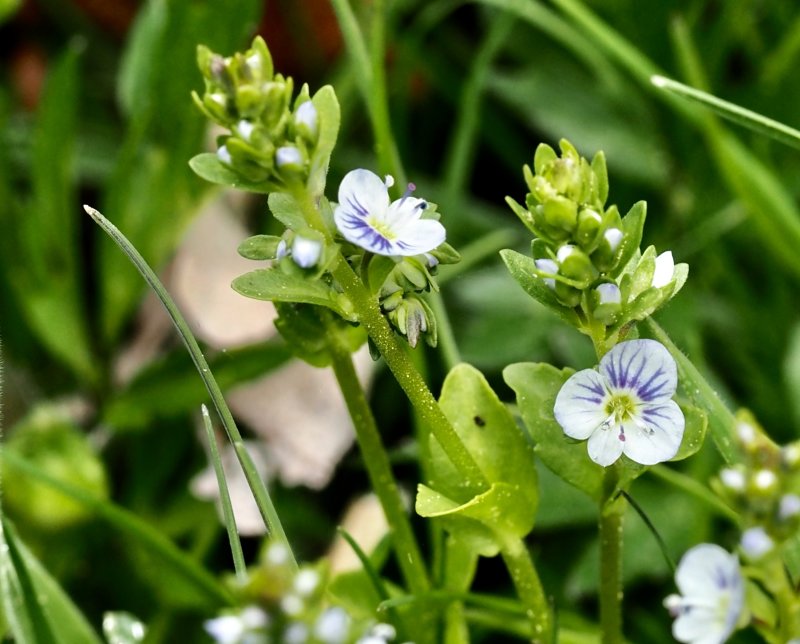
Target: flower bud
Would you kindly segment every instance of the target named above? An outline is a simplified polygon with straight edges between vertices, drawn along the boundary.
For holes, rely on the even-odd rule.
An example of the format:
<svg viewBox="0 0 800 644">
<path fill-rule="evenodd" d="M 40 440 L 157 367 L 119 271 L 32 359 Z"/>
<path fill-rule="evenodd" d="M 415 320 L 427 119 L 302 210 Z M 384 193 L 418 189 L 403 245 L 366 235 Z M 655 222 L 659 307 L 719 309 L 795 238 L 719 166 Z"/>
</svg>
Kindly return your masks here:
<svg viewBox="0 0 800 644">
<path fill-rule="evenodd" d="M 217 152 L 217 156 L 219 160 L 223 163 L 227 165 L 232 165 L 232 158 L 228 149 L 226 145 L 223 145 L 218 148 Z"/>
<path fill-rule="evenodd" d="M 752 560 L 758 560 L 772 550 L 774 543 L 763 527 L 758 526 L 747 529 L 741 536 L 740 546 L 745 556 Z"/>
<path fill-rule="evenodd" d="M 662 288 L 672 281 L 674 273 L 674 263 L 673 256 L 671 251 L 666 251 L 657 256 L 655 260 L 655 267 L 652 280 L 652 286 L 656 288 Z"/>
<path fill-rule="evenodd" d="M 275 153 L 275 164 L 278 169 L 283 172 L 298 173 L 303 172 L 303 156 L 300 150 L 294 146 L 284 146 L 277 149 Z"/>
<path fill-rule="evenodd" d="M 550 259 L 542 258 L 544 259 L 538 259 L 534 262 L 537 269 L 543 273 L 553 275 L 557 275 L 559 270 L 558 264 L 554 261 Z M 543 277 L 544 284 L 552 289 L 555 289 L 555 279 L 551 277 Z"/>
<path fill-rule="evenodd" d="M 545 223 L 545 230 L 554 230 L 559 232 L 564 231 L 569 235 L 575 230 L 577 223 L 577 206 L 575 202 L 560 196 L 547 199 L 542 206 L 543 219 Z"/>
<path fill-rule="evenodd" d="M 563 304 L 571 308 L 576 306 L 580 303 L 581 297 L 581 291 L 576 288 L 563 283 L 556 281 L 554 289 L 558 300 Z"/>
<path fill-rule="evenodd" d="M 313 103 L 309 100 L 304 102 L 295 110 L 294 117 L 294 122 L 297 132 L 311 145 L 315 145 L 318 135 L 318 113 Z"/>
<path fill-rule="evenodd" d="M 319 260 L 323 246 L 321 241 L 304 237 L 300 235 L 296 235 L 292 245 L 292 257 L 295 263 L 302 268 L 311 268 L 317 264 Z"/>
<path fill-rule="evenodd" d="M 778 515 L 779 514 L 779 519 L 786 520 L 796 517 L 800 514 L 800 496 L 792 493 L 789 493 L 784 495 L 780 498 Z"/>
<path fill-rule="evenodd" d="M 569 244 L 565 244 L 558 249 L 557 256 L 560 265 L 559 274 L 577 282 L 577 288 L 586 288 L 597 276 L 597 271 L 587 255 L 581 250 L 575 246 Z"/>
<path fill-rule="evenodd" d="M 614 266 L 616 259 L 616 252 L 620 245 L 624 235 L 620 229 L 613 227 L 607 229 L 599 240 L 597 247 L 591 254 L 592 261 L 597 270 L 604 273 L 610 271 Z"/>
<path fill-rule="evenodd" d="M 616 283 L 602 283 L 595 288 L 591 294 L 591 301 L 593 308 L 593 315 L 595 319 L 607 325 L 612 324 L 619 313 L 621 309 L 621 291 Z"/>
<path fill-rule="evenodd" d="M 594 210 L 590 208 L 585 208 L 580 211 L 577 218 L 577 228 L 575 232 L 575 239 L 580 246 L 585 250 L 590 251 L 595 243 L 601 227 L 602 221 L 602 217 Z"/>
</svg>

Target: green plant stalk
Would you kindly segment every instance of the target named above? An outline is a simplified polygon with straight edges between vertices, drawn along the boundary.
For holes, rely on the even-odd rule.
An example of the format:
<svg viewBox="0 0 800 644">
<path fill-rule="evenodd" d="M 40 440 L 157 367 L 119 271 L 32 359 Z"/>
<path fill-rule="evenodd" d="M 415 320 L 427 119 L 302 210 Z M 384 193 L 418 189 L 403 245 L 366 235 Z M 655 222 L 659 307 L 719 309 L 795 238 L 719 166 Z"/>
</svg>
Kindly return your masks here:
<svg viewBox="0 0 800 644">
<path fill-rule="evenodd" d="M 354 69 L 360 91 L 367 108 L 371 124 L 375 137 L 375 145 L 381 172 L 391 174 L 396 180 L 394 191 L 404 189 L 406 178 L 391 130 L 388 105 L 384 64 L 385 48 L 385 40 L 384 5 L 382 0 L 376 0 L 373 4 L 373 16 L 371 28 L 371 51 L 368 51 L 364 37 L 348 0 L 331 0 Z"/>
<path fill-rule="evenodd" d="M 341 346 L 334 334 L 328 332 L 328 345 L 332 361 L 332 367 L 354 425 L 357 439 L 372 487 L 378 497 L 392 531 L 392 538 L 401 572 L 410 591 L 414 594 L 429 591 L 430 584 L 424 560 L 416 540 L 384 447 L 373 415 L 360 384 L 349 352 Z"/>
<path fill-rule="evenodd" d="M 214 467 L 220 494 L 220 501 L 231 550 L 237 580 L 244 583 L 247 579 L 247 572 L 229 492 L 210 416 L 207 407 L 203 404 L 200 409 L 209 445 L 210 459 Z"/>
<path fill-rule="evenodd" d="M 47 485 L 95 512 L 113 526 L 133 536 L 141 543 L 177 569 L 199 589 L 203 591 L 210 599 L 222 605 L 232 605 L 234 597 L 209 573 L 180 550 L 159 531 L 133 514 L 106 501 L 97 498 L 85 490 L 69 483 L 58 479 L 43 471 L 25 459 L 4 449 L 0 454 L 4 464 Z"/>
<path fill-rule="evenodd" d="M 800 636 L 800 606 L 782 560 L 777 550 L 774 550 L 760 566 L 764 573 L 759 577 L 775 600 L 778 610 L 779 631 L 775 642 L 788 642 Z"/>
<path fill-rule="evenodd" d="M 341 253 L 330 272 L 355 309 L 358 318 L 422 420 L 429 426 L 434 436 L 456 468 L 470 481 L 481 484 L 484 489 L 488 489 L 488 484 L 480 468 L 465 447 L 417 369 L 413 365 L 406 350 L 399 342 L 393 330 L 383 315 L 376 298 L 371 294 Z M 331 242 L 331 235 L 324 223 L 316 205 L 306 189 L 295 185 L 292 194 L 302 209 L 306 221 L 311 227 L 324 235 L 327 241 Z"/>
<path fill-rule="evenodd" d="M 118 229 L 97 210 L 88 206 L 84 206 L 85 210 L 94 220 L 114 241 L 128 257 L 161 301 L 183 341 L 203 381 L 232 444 L 266 526 L 271 535 L 286 547 L 291 562 L 296 568 L 296 561 L 289 542 L 268 491 L 257 471 L 252 458 L 246 448 L 221 391 L 197 342 L 177 306 L 156 275 L 141 255 Z"/>
<path fill-rule="evenodd" d="M 552 626 L 549 606 L 540 580 L 531 558 L 530 553 L 525 543 L 521 538 L 497 534 L 501 549 L 501 555 L 510 574 L 520 600 L 525 609 L 526 616 L 531 624 L 531 641 L 535 644 L 550 644 L 553 640 Z"/>
<path fill-rule="evenodd" d="M 616 497 L 616 487 L 618 479 L 618 470 L 613 464 L 605 470 L 603 485 L 603 497 L 600 504 L 599 531 L 600 547 L 600 621 L 603 644 L 622 644 L 624 640 L 622 633 L 622 600 L 623 594 L 622 571 L 623 520 L 625 508 L 625 500 Z"/>
</svg>

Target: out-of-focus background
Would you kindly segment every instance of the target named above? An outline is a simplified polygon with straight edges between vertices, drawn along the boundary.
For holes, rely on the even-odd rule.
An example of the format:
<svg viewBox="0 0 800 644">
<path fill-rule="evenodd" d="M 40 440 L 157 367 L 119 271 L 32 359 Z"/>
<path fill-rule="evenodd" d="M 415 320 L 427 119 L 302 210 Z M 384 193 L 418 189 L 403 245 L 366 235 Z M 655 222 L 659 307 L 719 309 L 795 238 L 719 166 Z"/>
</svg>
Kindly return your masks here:
<svg viewBox="0 0 800 644">
<path fill-rule="evenodd" d="M 115 0 L 1 0 L 0 5 L 0 323 L 5 451 L 23 456 L 49 475 L 133 512 L 185 549 L 215 574 L 231 569 L 197 418 L 206 393 L 170 324 L 128 261 L 82 212 L 81 203 L 95 205 L 125 233 L 161 275 L 189 319 L 273 488 L 279 512 L 300 557 L 312 559 L 326 553 L 349 506 L 369 489 L 332 376 L 294 361 L 274 331 L 271 305 L 243 299 L 229 290 L 230 279 L 254 266 L 235 252 L 247 234 L 273 231 L 264 198 L 224 191 L 193 176 L 186 161 L 212 145 L 213 134 L 189 97 L 202 87 L 194 52 L 200 42 L 225 55 L 246 47 L 255 33 L 265 36 L 278 70 L 312 86 L 334 84 L 344 113 L 326 193 L 334 199 L 340 178 L 353 167 L 377 169 L 366 110 L 332 8 L 323 0 Z M 450 242 L 472 261 L 466 269 L 442 274 L 442 289 L 463 360 L 482 368 L 505 400 L 513 399 L 498 374 L 512 361 L 548 361 L 581 369 L 595 362 L 591 346 L 528 298 L 506 272 L 495 251 L 505 245 L 525 251 L 530 237 L 503 202 L 507 194 L 522 202 L 526 190 L 521 173 L 538 143 L 570 139 L 586 157 L 604 149 L 609 164 L 610 198 L 624 214 L 639 199 L 649 202 L 644 241 L 690 264 L 690 281 L 658 319 L 733 408 L 750 408 L 777 441 L 793 440 L 800 429 L 800 152 L 712 119 L 662 96 L 642 79 L 651 68 L 797 127 L 800 101 L 800 8 L 792 0 L 591 1 L 407 0 L 387 3 L 387 67 L 390 108 L 401 157 L 420 194 L 439 204 Z M 201 595 L 88 505 L 73 501 L 8 464 L 3 471 L 3 509 L 28 545 L 95 623 L 105 610 L 128 610 L 159 629 L 153 641 L 170 641 L 171 633 L 194 633 L 211 610 Z M 531 546 L 555 603 L 592 615 L 597 562 L 593 505 L 541 468 L 542 502 Z M 668 568 L 640 518 L 629 517 L 625 570 L 631 589 L 625 612 L 631 641 L 668 642 L 668 617 L 659 602 L 670 588 Z M 633 493 L 662 533 L 674 558 L 701 540 L 725 541 L 727 528 L 689 498 L 645 476 Z M 418 480 L 408 405 L 389 375 L 364 355 L 358 364 L 402 481 L 411 492 Z M 710 443 L 682 468 L 703 482 L 713 475 L 720 462 Z M 482 561 L 477 588 L 491 592 L 509 587 L 499 564 Z M 241 517 L 248 553 L 257 550 L 259 521 L 241 490 Z M 435 391 L 445 374 L 438 352 L 425 349 L 425 363 Z M 374 4 L 353 2 L 363 25 L 371 21 Z"/>
</svg>

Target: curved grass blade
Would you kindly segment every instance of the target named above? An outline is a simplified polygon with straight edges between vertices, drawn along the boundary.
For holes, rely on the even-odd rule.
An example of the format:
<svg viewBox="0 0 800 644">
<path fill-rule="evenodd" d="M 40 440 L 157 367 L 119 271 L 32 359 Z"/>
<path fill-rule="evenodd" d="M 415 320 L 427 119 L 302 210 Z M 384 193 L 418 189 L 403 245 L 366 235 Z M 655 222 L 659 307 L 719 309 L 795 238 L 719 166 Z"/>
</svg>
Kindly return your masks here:
<svg viewBox="0 0 800 644">
<path fill-rule="evenodd" d="M 240 434 L 220 389 L 197 342 L 174 301 L 156 275 L 141 255 L 118 229 L 97 210 L 89 206 L 84 206 L 85 210 L 93 219 L 115 242 L 131 261 L 155 293 L 167 311 L 193 360 L 198 372 L 206 387 L 236 453 L 265 524 L 271 535 L 285 546 L 295 567 L 296 561 L 287 537 L 265 485 L 258 474 L 254 463 L 245 447 Z"/>
<path fill-rule="evenodd" d="M 792 147 L 800 149 L 800 131 L 770 118 L 719 98 L 713 95 L 671 79 L 658 75 L 653 75 L 650 80 L 658 89 L 663 89 L 689 101 L 698 103 L 728 120 Z"/>
<path fill-rule="evenodd" d="M 225 475 L 220 457 L 216 438 L 207 406 L 202 404 L 201 409 L 202 417 L 208 440 L 210 453 L 210 459 L 213 465 L 217 479 L 225 524 L 230 544 L 235 571 L 238 580 L 244 582 L 248 578 L 242 550 Z"/>
</svg>

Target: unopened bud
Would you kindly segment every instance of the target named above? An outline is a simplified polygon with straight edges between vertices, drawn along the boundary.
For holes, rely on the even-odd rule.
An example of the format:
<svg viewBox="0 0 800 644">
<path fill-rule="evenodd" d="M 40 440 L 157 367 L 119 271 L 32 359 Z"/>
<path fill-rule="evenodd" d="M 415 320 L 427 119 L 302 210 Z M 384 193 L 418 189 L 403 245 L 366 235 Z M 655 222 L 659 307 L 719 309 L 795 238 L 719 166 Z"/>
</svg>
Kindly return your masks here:
<svg viewBox="0 0 800 644">
<path fill-rule="evenodd" d="M 725 468 L 720 473 L 720 480 L 725 487 L 734 492 L 743 492 L 746 485 L 746 479 L 743 472 L 741 470 L 730 468 Z"/>
<path fill-rule="evenodd" d="M 774 543 L 762 526 L 756 527 L 750 528 L 743 533 L 741 538 L 740 545 L 745 555 L 750 559 L 754 560 L 759 559 L 772 550 Z"/>
<path fill-rule="evenodd" d="M 297 172 L 303 171 L 303 158 L 299 148 L 292 146 L 284 146 L 277 149 L 275 155 L 275 164 L 278 169 Z"/>
<path fill-rule="evenodd" d="M 217 152 L 217 156 L 219 160 L 223 163 L 227 165 L 232 165 L 232 158 L 228 149 L 226 145 L 223 145 L 218 148 Z"/>
<path fill-rule="evenodd" d="M 292 245 L 292 257 L 295 263 L 302 268 L 310 268 L 316 265 L 321 255 L 322 248 L 322 244 L 319 240 L 307 238 L 300 235 L 296 235 Z"/>
<path fill-rule="evenodd" d="M 621 292 L 617 284 L 613 283 L 602 283 L 595 288 L 591 294 L 593 309 L 593 315 L 595 319 L 607 325 L 612 324 L 621 308 Z"/>
<path fill-rule="evenodd" d="M 800 514 L 800 496 L 789 492 L 781 497 L 779 503 L 779 517 L 784 520 L 792 518 Z"/>
<path fill-rule="evenodd" d="M 544 259 L 538 259 L 534 262 L 537 269 L 543 273 L 551 275 L 557 275 L 559 268 L 557 263 L 550 259 L 542 258 Z M 549 288 L 554 289 L 555 287 L 555 279 L 551 277 L 543 277 L 543 281 Z"/>
<path fill-rule="evenodd" d="M 586 250 L 590 250 L 590 248 L 595 242 L 601 227 L 602 219 L 600 215 L 594 209 L 587 208 L 580 211 L 577 221 L 577 228 L 575 234 L 575 238 L 579 245 Z"/>
<path fill-rule="evenodd" d="M 655 260 L 655 267 L 652 280 L 652 286 L 656 288 L 662 288 L 672 281 L 674 273 L 674 263 L 673 256 L 671 251 L 667 251 L 657 256 Z"/>
<path fill-rule="evenodd" d="M 560 196 L 548 199 L 542 204 L 542 212 L 544 221 L 548 230 L 553 229 L 571 234 L 575 230 L 577 223 L 577 206 L 575 202 Z"/>
<path fill-rule="evenodd" d="M 559 274 L 577 282 L 577 288 L 586 288 L 597 276 L 597 271 L 588 256 L 576 246 L 567 244 L 560 247 L 557 252 L 557 256 L 560 265 Z"/>
<path fill-rule="evenodd" d="M 318 114 L 313 102 L 309 100 L 302 103 L 296 110 L 294 114 L 294 122 L 298 132 L 303 138 L 313 145 L 316 142 L 318 134 Z"/>
</svg>

